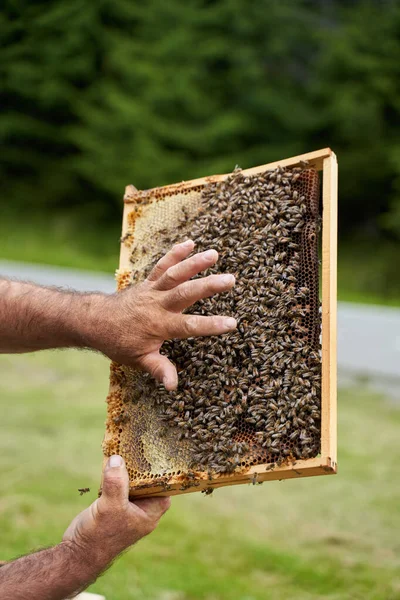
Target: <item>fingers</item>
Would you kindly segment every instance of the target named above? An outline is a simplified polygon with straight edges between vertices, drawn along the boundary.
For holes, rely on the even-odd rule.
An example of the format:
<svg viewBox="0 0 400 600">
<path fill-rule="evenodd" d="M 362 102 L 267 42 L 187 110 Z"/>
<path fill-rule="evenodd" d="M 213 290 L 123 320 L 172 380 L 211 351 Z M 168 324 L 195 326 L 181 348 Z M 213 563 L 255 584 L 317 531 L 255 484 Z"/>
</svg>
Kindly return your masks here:
<svg viewBox="0 0 400 600">
<path fill-rule="evenodd" d="M 230 274 L 223 274 L 221 275 L 212 275 L 202 278 L 185 282 L 175 288 L 169 292 L 163 304 L 166 308 L 175 312 L 180 312 L 193 304 L 203 298 L 209 297 L 215 294 L 224 292 L 232 288 L 235 282 L 234 276 Z"/>
<path fill-rule="evenodd" d="M 236 329 L 237 324 L 235 319 L 231 317 L 217 316 L 183 315 L 178 315 L 172 322 L 168 329 L 168 336 L 171 338 L 180 338 L 182 339 L 190 337 L 218 335 L 229 332 Z"/>
<path fill-rule="evenodd" d="M 160 519 L 170 507 L 171 501 L 170 497 L 158 497 L 154 498 L 146 498 L 135 500 L 134 504 L 137 506 L 147 514 L 149 518 L 156 521 Z"/>
<path fill-rule="evenodd" d="M 218 258 L 218 253 L 214 250 L 207 250 L 207 251 L 199 253 L 181 262 L 169 267 L 161 277 L 159 278 L 155 287 L 160 290 L 169 290 L 186 281 L 193 277 L 195 275 L 215 264 Z"/>
<path fill-rule="evenodd" d="M 98 501 L 102 505 L 117 505 L 122 506 L 128 503 L 129 489 L 129 478 L 125 463 L 121 456 L 113 455 L 109 459 L 103 473 L 102 494 Z"/>
<path fill-rule="evenodd" d="M 160 259 L 152 270 L 150 274 L 147 279 L 150 281 L 157 281 L 169 268 L 174 266 L 188 256 L 192 251 L 194 247 L 194 242 L 191 240 L 186 240 L 186 241 L 176 245 L 164 256 Z"/>
<path fill-rule="evenodd" d="M 178 382 L 178 378 L 176 368 L 168 358 L 157 351 L 144 356 L 139 363 L 141 368 L 149 373 L 158 381 L 163 383 L 165 388 L 170 391 L 176 389 Z"/>
</svg>

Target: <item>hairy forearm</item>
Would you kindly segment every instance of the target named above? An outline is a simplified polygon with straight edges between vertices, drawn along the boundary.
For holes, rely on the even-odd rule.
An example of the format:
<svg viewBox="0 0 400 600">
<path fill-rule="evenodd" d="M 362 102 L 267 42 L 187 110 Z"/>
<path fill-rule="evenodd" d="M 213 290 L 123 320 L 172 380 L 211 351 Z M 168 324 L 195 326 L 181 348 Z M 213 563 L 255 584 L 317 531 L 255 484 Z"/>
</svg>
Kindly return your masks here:
<svg viewBox="0 0 400 600">
<path fill-rule="evenodd" d="M 108 296 L 100 294 L 84 294 L 43 287 L 28 283 L 5 280 L 0 280 L 0 352 L 15 353 L 27 352 L 43 349 L 69 347 L 87 347 L 93 345 L 93 334 L 99 328 L 100 313 L 99 308 L 102 303 L 106 303 Z"/>
<path fill-rule="evenodd" d="M 54 600 L 63 600 L 72 597 L 90 585 L 99 575 L 103 569 L 95 566 L 78 554 L 72 544 L 63 542 L 58 545 L 17 559 L 0 567 L 0 596 L 2 600 Z"/>
</svg>

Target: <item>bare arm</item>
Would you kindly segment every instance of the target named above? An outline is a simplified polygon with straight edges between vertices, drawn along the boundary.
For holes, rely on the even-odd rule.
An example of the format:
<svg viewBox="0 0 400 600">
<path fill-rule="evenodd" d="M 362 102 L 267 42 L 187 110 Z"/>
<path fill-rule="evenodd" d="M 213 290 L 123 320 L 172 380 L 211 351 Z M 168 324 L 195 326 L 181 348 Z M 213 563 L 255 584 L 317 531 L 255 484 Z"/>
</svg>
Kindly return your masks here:
<svg viewBox="0 0 400 600">
<path fill-rule="evenodd" d="M 86 588 L 96 579 L 98 574 L 84 562 L 80 558 L 73 547 L 69 543 L 63 542 L 58 545 L 20 558 L 12 562 L 6 564 L 0 568 L 0 592 L 2 600 L 24 600 L 28 597 L 33 600 L 64 600 L 75 595 Z"/>
<path fill-rule="evenodd" d="M 0 353 L 19 353 L 51 348 L 74 347 L 84 347 L 87 335 L 94 324 L 97 304 L 106 301 L 109 296 L 100 294 L 86 294 L 43 287 L 28 283 L 16 281 L 0 280 Z"/>
<path fill-rule="evenodd" d="M 187 257 L 192 251 L 195 244 L 191 241 L 176 245 L 161 259 L 145 281 L 117 294 L 84 294 L 42 287 L 28 283 L 0 280 L 0 352 L 17 353 L 42 349 L 66 347 L 91 348 L 102 352 L 116 362 L 141 368 L 149 372 L 169 389 L 174 389 L 177 384 L 177 374 L 174 365 L 160 353 L 161 344 L 167 339 L 222 334 L 236 328 L 236 321 L 230 317 L 186 315 L 181 312 L 201 299 L 230 289 L 234 284 L 234 277 L 230 275 L 212 275 L 194 280 L 190 278 L 216 263 L 218 256 L 217 251 L 211 250 Z"/>
<path fill-rule="evenodd" d="M 2 600 L 61 600 L 72 597 L 89 586 L 107 568 L 118 555 L 140 539 L 155 529 L 159 520 L 169 507 L 170 502 L 169 498 L 150 498 L 131 503 L 128 498 L 129 484 L 128 474 L 123 461 L 120 457 L 111 457 L 104 472 L 102 496 L 76 517 L 66 531 L 62 542 L 56 546 L 25 556 L 6 564 L 0 568 L 0 596 Z"/>
</svg>

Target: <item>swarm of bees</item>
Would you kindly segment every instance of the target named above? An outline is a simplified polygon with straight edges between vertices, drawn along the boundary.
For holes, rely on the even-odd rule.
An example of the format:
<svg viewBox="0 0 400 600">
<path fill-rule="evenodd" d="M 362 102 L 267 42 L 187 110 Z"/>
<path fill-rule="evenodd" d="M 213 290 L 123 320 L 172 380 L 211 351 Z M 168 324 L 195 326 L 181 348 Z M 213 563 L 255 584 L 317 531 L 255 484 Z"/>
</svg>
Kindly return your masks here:
<svg viewBox="0 0 400 600">
<path fill-rule="evenodd" d="M 141 385 L 148 399 L 159 408 L 165 427 L 177 430 L 177 440 L 184 440 L 192 447 L 191 470 L 207 472 L 210 478 L 256 464 L 267 463 L 274 465 L 317 456 L 320 450 L 321 388 L 320 326 L 320 305 L 318 295 L 318 240 L 319 222 L 318 205 L 319 185 L 316 171 L 303 167 L 287 169 L 281 167 L 251 177 L 236 169 L 225 181 L 207 184 L 203 189 L 199 214 L 191 218 L 183 211 L 176 232 L 169 231 L 169 243 L 189 237 L 196 242 L 196 252 L 212 248 L 219 252 L 219 262 L 206 274 L 228 272 L 236 275 L 236 286 L 229 292 L 199 301 L 186 312 L 204 315 L 219 314 L 236 316 L 238 329 L 224 336 L 168 341 L 161 350 L 178 366 L 179 386 L 173 393 L 152 385 L 148 377 L 143 375 Z"/>
</svg>

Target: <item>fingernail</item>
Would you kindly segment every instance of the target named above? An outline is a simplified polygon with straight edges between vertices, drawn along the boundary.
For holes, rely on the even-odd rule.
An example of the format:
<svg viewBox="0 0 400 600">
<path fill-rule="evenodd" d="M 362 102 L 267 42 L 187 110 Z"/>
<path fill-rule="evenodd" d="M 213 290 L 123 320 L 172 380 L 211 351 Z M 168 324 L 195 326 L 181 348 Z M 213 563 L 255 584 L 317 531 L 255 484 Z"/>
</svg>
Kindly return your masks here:
<svg viewBox="0 0 400 600">
<path fill-rule="evenodd" d="M 214 250 L 209 250 L 205 252 L 204 257 L 205 258 L 208 260 L 214 260 L 216 256 L 216 251 Z"/>
<path fill-rule="evenodd" d="M 194 243 L 193 241 L 189 239 L 189 240 L 184 241 L 182 244 L 183 247 L 189 247 L 195 244 Z"/>
<path fill-rule="evenodd" d="M 119 467 L 122 466 L 122 460 L 121 456 L 117 455 L 114 455 L 109 458 L 108 465 L 111 468 Z"/>
<path fill-rule="evenodd" d="M 226 274 L 221 276 L 221 282 L 225 285 L 233 284 L 235 280 L 235 277 L 231 274 Z"/>
<path fill-rule="evenodd" d="M 235 329 L 236 327 L 236 319 L 234 318 L 226 318 L 224 321 L 224 325 L 229 329 Z"/>
</svg>

